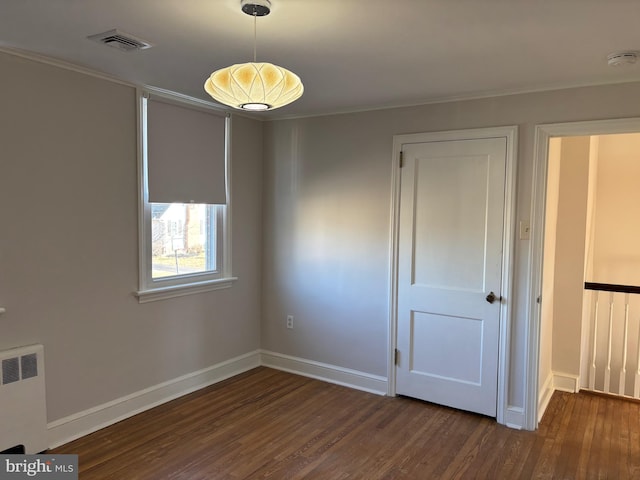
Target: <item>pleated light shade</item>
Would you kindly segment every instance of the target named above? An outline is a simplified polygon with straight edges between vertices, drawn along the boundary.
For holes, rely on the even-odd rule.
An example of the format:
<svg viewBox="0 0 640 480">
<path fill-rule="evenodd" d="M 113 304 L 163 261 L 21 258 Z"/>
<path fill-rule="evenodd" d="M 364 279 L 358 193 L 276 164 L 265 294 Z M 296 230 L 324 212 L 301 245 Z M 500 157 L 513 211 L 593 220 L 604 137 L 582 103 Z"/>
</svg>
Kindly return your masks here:
<svg viewBox="0 0 640 480">
<path fill-rule="evenodd" d="M 230 66 L 213 72 L 206 81 L 204 87 L 207 93 L 217 101 L 237 109 L 258 111 L 275 109 L 293 102 L 303 94 L 304 89 L 300 78 L 295 74 L 284 68 L 268 63 L 260 63 L 250 62 Z"/>
</svg>

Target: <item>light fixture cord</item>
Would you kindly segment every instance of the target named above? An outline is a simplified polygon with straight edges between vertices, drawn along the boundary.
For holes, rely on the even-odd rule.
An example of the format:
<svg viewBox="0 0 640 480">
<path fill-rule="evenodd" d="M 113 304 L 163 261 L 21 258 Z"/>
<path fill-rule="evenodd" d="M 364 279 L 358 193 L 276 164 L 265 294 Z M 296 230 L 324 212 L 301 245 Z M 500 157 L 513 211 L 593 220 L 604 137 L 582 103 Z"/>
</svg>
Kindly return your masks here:
<svg viewBox="0 0 640 480">
<path fill-rule="evenodd" d="M 257 30 L 257 13 L 255 9 L 254 10 L 253 14 L 254 18 L 254 51 L 253 60 L 255 64 L 256 62 L 256 58 Z"/>
</svg>

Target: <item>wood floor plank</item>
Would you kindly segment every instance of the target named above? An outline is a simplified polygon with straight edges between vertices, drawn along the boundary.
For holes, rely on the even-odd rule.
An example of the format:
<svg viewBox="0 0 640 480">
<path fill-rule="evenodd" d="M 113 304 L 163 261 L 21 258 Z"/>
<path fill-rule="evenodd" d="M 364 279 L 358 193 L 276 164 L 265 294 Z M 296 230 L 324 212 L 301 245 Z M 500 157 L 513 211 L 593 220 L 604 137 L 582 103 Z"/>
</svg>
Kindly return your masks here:
<svg viewBox="0 0 640 480">
<path fill-rule="evenodd" d="M 570 417 L 567 417 L 567 430 L 564 434 L 570 441 L 562 441 L 562 438 L 558 439 L 557 446 L 561 462 L 557 470 L 559 479 L 572 479 L 576 478 L 582 452 L 581 444 L 577 439 L 583 439 L 584 443 L 590 441 L 586 436 L 588 425 L 588 398 L 583 395 L 573 395 L 575 402 L 573 413 Z"/>
<path fill-rule="evenodd" d="M 629 474 L 629 478 L 636 479 L 640 479 L 640 409 L 629 407 L 629 439 L 630 437 L 629 446 L 629 455 L 627 463 Z"/>
<path fill-rule="evenodd" d="M 402 397 L 382 397 L 267 368 L 261 367 L 145 412 L 55 449 L 52 453 L 75 453 L 79 455 L 81 480 L 233 480 L 256 479 L 288 480 L 305 479 L 321 480 L 528 479 L 640 479 L 640 404 L 583 393 L 555 392 L 537 432 L 517 431 L 497 424 L 494 419 Z"/>
</svg>

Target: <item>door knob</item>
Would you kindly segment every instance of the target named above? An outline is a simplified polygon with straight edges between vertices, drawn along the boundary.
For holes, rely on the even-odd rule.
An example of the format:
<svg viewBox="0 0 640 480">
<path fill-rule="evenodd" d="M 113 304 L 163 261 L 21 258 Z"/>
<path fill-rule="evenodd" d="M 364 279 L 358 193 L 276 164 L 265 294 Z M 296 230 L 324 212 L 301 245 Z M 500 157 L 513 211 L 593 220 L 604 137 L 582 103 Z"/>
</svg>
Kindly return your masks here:
<svg viewBox="0 0 640 480">
<path fill-rule="evenodd" d="M 491 304 L 493 304 L 496 299 L 498 299 L 494 293 L 495 292 L 490 292 L 486 297 L 486 301 Z"/>
</svg>

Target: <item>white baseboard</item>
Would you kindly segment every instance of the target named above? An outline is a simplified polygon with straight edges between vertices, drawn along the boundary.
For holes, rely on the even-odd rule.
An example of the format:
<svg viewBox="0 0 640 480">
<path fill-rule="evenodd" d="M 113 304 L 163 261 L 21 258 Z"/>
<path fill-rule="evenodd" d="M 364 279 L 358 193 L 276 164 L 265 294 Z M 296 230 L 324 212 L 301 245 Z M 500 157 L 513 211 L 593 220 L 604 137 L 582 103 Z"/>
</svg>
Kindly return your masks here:
<svg viewBox="0 0 640 480">
<path fill-rule="evenodd" d="M 505 415 L 505 425 L 510 428 L 521 430 L 525 427 L 525 419 L 524 410 L 522 407 L 508 406 Z"/>
<path fill-rule="evenodd" d="M 261 364 L 268 367 L 297 374 L 356 389 L 380 395 L 386 395 L 387 391 L 387 378 L 359 371 L 305 359 L 263 350 L 261 352 Z"/>
<path fill-rule="evenodd" d="M 49 448 L 54 448 L 174 399 L 221 381 L 262 365 L 281 370 L 385 396 L 387 389 L 387 378 L 345 368 L 267 351 L 257 350 L 171 380 L 51 422 L 47 425 Z"/>
<path fill-rule="evenodd" d="M 553 394 L 556 390 L 565 392 L 574 393 L 578 392 L 580 389 L 580 376 L 576 375 L 559 372 L 551 372 L 540 389 L 538 399 L 538 422 L 540 422 L 547 408 Z"/>
<path fill-rule="evenodd" d="M 504 425 L 510 428 L 521 430 L 525 427 L 525 420 L 524 409 L 521 407 L 512 406 L 508 406 L 505 413 L 504 418 Z"/>
<path fill-rule="evenodd" d="M 574 393 L 578 392 L 580 389 L 580 377 L 576 375 L 559 372 L 553 372 L 553 389 L 565 392 Z"/>
<path fill-rule="evenodd" d="M 209 367 L 148 388 L 106 403 L 52 422 L 48 424 L 48 440 L 49 448 L 56 447 L 169 401 L 226 379 L 260 366 L 260 351 L 256 350 Z"/>
<path fill-rule="evenodd" d="M 541 388 L 539 392 L 538 401 L 538 422 L 540 422 L 549 403 L 553 394 L 554 390 L 554 377 L 552 372 L 550 372 Z"/>
<path fill-rule="evenodd" d="M 263 350 L 257 350 L 180 377 L 52 422 L 48 423 L 48 440 L 49 448 L 53 448 L 69 442 L 164 403 L 262 365 L 268 367 L 380 395 L 386 395 L 388 384 L 386 377 L 301 358 Z M 505 413 L 505 425 L 511 428 L 522 429 L 525 425 L 524 409 L 520 407 L 508 406 Z M 577 391 L 580 379 L 576 376 L 555 373 L 553 377 L 553 388 L 565 391 Z M 554 390 L 549 387 L 549 399 Z"/>
</svg>

